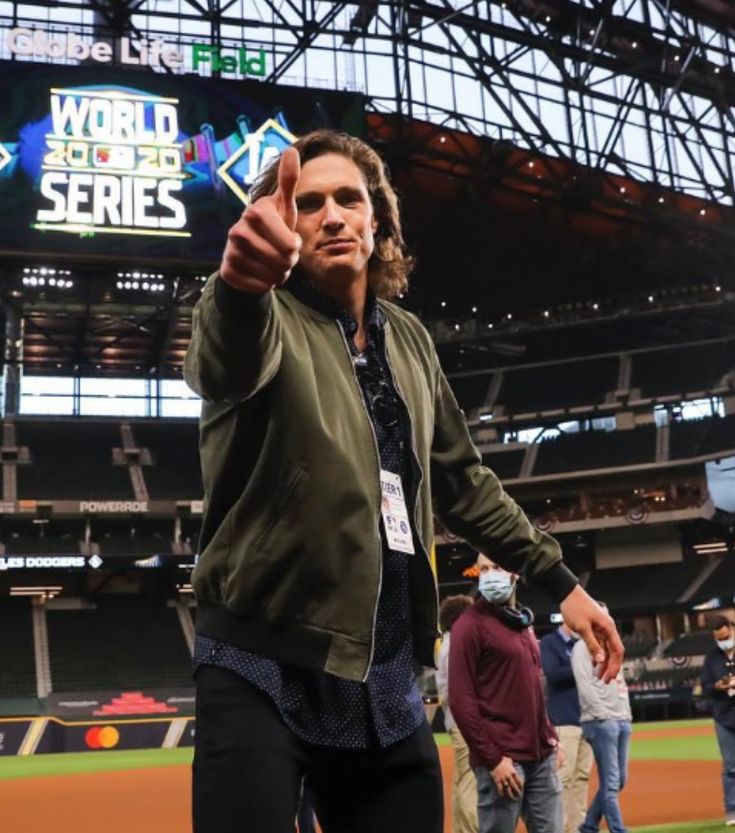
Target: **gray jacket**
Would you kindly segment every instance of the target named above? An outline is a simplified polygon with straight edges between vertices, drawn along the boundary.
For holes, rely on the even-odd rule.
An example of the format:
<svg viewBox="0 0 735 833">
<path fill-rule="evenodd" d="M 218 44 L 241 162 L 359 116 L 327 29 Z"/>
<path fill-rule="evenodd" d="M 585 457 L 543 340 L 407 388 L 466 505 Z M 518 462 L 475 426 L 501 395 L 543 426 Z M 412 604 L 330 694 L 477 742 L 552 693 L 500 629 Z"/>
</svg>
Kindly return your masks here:
<svg viewBox="0 0 735 833">
<path fill-rule="evenodd" d="M 589 651 L 583 641 L 579 640 L 572 651 L 571 662 L 578 693 L 581 711 L 581 722 L 596 720 L 625 720 L 630 721 L 632 717 L 628 689 L 621 670 L 615 680 L 606 684 L 597 677 Z"/>
</svg>

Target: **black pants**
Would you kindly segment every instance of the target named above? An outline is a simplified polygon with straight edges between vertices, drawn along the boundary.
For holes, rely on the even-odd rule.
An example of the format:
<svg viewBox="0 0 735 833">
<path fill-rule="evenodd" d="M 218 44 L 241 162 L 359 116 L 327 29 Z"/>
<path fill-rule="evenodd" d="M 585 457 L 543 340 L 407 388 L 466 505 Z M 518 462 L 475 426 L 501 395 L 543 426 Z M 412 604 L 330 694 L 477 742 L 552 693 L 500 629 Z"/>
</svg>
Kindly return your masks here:
<svg viewBox="0 0 735 833">
<path fill-rule="evenodd" d="M 193 811 L 194 833 L 293 833 L 302 779 L 306 777 L 323 833 L 443 833 L 443 798 L 441 774 L 436 746 L 427 722 L 408 738 L 385 749 L 343 750 L 315 746 L 303 742 L 286 726 L 270 698 L 232 672 L 204 665 L 197 672 L 196 732 L 193 771 Z"/>
</svg>

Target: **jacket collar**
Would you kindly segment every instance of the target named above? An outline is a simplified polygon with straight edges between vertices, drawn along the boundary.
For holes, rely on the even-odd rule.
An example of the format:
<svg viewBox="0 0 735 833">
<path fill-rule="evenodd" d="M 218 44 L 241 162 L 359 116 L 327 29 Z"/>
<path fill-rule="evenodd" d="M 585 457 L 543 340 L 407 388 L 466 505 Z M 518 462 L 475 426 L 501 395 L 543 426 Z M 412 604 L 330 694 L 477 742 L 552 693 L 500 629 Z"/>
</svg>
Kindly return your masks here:
<svg viewBox="0 0 735 833">
<path fill-rule="evenodd" d="M 324 316 L 340 323 L 347 338 L 351 340 L 357 331 L 357 323 L 354 317 L 342 306 L 322 292 L 302 274 L 294 273 L 284 288 L 302 303 Z M 380 308 L 372 291 L 368 290 L 365 310 L 366 324 L 371 336 L 382 330 L 385 320 L 384 314 Z"/>
</svg>

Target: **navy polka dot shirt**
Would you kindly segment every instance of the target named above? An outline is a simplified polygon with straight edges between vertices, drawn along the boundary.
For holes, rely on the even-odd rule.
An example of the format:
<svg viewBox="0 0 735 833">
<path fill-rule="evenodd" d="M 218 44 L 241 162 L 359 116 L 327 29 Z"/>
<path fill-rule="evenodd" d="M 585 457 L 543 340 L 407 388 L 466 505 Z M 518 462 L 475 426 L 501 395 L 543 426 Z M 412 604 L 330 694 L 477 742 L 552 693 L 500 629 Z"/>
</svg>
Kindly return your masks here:
<svg viewBox="0 0 735 833">
<path fill-rule="evenodd" d="M 383 577 L 377 612 L 373 662 L 365 683 L 344 680 L 324 672 L 302 669 L 247 652 L 232 645 L 197 634 L 193 665 L 212 664 L 235 672 L 260 689 L 272 699 L 286 724 L 306 742 L 327 747 L 360 749 L 393 744 L 412 734 L 424 720 L 423 704 L 415 680 L 412 644 L 408 559 L 422 557 L 414 529 L 415 556 L 390 550 L 381 522 Z M 386 356 L 382 314 L 372 295 L 366 309 L 368 347 L 362 355 L 353 344 L 358 325 L 349 313 L 304 281 L 293 277 L 288 289 L 300 300 L 336 321 L 344 332 L 376 437 L 382 469 L 401 475 L 412 523 L 415 492 L 409 418 L 405 406 L 396 391 Z"/>
</svg>

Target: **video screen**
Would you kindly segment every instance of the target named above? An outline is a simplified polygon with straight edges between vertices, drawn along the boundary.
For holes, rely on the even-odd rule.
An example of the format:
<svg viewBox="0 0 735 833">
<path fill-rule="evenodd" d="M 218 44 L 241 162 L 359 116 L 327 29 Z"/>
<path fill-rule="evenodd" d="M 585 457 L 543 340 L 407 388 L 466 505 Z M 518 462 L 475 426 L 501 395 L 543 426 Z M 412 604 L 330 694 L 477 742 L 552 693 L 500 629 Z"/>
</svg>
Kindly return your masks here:
<svg viewBox="0 0 735 833">
<path fill-rule="evenodd" d="M 357 94 L 279 86 L 259 82 L 161 74 L 101 67 L 65 67 L 0 61 L 0 251 L 175 260 L 205 262 L 218 260 L 227 230 L 247 204 L 248 191 L 259 171 L 298 136 L 320 126 L 360 135 L 364 132 L 364 98 Z"/>
</svg>

